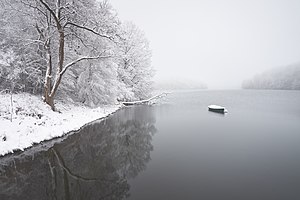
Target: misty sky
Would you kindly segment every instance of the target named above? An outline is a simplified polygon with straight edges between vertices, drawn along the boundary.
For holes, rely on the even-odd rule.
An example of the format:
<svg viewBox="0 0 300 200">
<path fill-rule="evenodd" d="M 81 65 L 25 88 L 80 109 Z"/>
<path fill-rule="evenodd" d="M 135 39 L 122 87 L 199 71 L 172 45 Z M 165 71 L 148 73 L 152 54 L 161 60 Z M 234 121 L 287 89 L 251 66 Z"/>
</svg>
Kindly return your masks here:
<svg viewBox="0 0 300 200">
<path fill-rule="evenodd" d="M 205 82 L 209 88 L 239 88 L 243 79 L 249 78 L 258 73 L 271 68 L 300 62 L 300 0 L 294 0 L 171 0 L 110 0 L 122 20 L 132 21 L 144 31 L 150 43 L 153 54 L 152 63 L 156 71 L 155 80 L 173 79 L 196 80 Z"/>
</svg>

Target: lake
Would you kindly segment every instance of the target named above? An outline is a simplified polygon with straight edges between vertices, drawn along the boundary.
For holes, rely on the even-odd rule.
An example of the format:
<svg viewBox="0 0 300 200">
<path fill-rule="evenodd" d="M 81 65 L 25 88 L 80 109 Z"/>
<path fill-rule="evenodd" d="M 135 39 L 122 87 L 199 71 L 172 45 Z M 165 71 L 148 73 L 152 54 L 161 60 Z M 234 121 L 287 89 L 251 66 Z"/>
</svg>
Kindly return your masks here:
<svg viewBox="0 0 300 200">
<path fill-rule="evenodd" d="M 132 199 L 136 200 L 151 199 L 206 199 L 300 199 L 300 91 L 230 90 L 217 91 L 204 90 L 201 91 L 177 92 L 169 95 L 161 103 L 150 106 L 136 106 L 124 108 L 102 121 L 97 121 L 66 137 L 40 144 L 23 152 L 18 153 L 0 158 L 0 199 Z M 209 112 L 207 106 L 211 104 L 225 106 L 229 112 L 225 114 Z"/>
</svg>

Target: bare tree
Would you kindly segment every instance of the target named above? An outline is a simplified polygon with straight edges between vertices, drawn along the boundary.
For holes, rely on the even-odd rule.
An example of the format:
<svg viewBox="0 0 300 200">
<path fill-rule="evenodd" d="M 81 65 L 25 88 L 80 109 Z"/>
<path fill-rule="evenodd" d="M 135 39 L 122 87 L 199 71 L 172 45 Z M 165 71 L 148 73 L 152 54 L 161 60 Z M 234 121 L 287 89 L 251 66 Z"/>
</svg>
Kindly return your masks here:
<svg viewBox="0 0 300 200">
<path fill-rule="evenodd" d="M 117 24 L 112 24 L 106 17 L 106 12 L 111 9 L 109 4 L 105 1 L 101 2 L 94 0 L 80 0 L 76 1 L 68 0 L 15 0 L 6 2 L 12 11 L 20 10 L 20 16 L 27 18 L 28 22 L 27 28 L 35 31 L 34 38 L 22 38 L 35 45 L 37 51 L 44 60 L 46 66 L 44 74 L 44 92 L 43 96 L 46 103 L 51 106 L 52 110 L 55 110 L 54 101 L 56 94 L 65 73 L 70 68 L 85 60 L 95 60 L 107 58 L 113 55 L 106 44 L 103 49 L 91 44 L 96 39 L 105 42 L 114 40 L 116 32 L 114 28 Z M 90 40 L 91 36 L 94 40 Z"/>
<path fill-rule="evenodd" d="M 85 104 L 97 106 L 101 103 L 109 103 L 115 100 L 143 99 L 149 96 L 152 86 L 153 69 L 151 65 L 151 54 L 148 43 L 142 31 L 132 23 L 121 24 L 114 10 L 107 1 L 100 2 L 96 0 L 4 0 L 0 2 L 0 62 L 2 50 L 5 57 L 11 51 L 12 62 L 1 64 L 6 67 L 0 70 L 0 82 L 2 87 L 2 82 L 9 86 L 9 81 L 3 79 L 10 73 L 21 87 L 33 88 L 32 93 L 43 93 L 44 100 L 55 111 L 54 101 L 57 96 L 65 98 L 66 94 L 74 100 L 79 100 Z M 73 98 L 76 93 L 77 99 Z M 18 90 L 28 92 L 29 91 L 28 90 Z"/>
<path fill-rule="evenodd" d="M 34 9 L 42 13 L 46 13 L 47 23 L 48 21 L 48 27 L 54 27 L 54 29 L 50 28 L 48 33 L 48 37 L 44 37 L 43 32 L 42 32 L 37 25 L 37 29 L 41 35 L 44 39 L 45 48 L 47 53 L 47 59 L 48 63 L 46 72 L 44 92 L 44 99 L 46 103 L 50 105 L 54 111 L 54 98 L 58 88 L 61 82 L 62 77 L 67 69 L 81 61 L 86 60 L 91 60 L 95 59 L 106 58 L 110 56 L 103 51 L 97 51 L 98 55 L 90 56 L 81 56 L 75 60 L 71 61 L 67 64 L 64 64 L 65 58 L 65 41 L 68 34 L 75 35 L 75 37 L 79 37 L 78 40 L 82 39 L 76 33 L 76 31 L 85 31 L 93 34 L 97 36 L 111 40 L 112 36 L 102 32 L 101 27 L 97 27 L 97 20 L 93 21 L 89 18 L 93 14 L 97 16 L 97 10 L 92 11 L 94 6 L 96 8 L 95 1 L 78 1 L 76 5 L 73 1 L 66 2 L 68 1 L 56 0 L 56 4 L 52 5 L 48 4 L 45 0 L 39 0 L 39 5 Z M 52 33 L 59 34 L 56 38 L 58 55 L 56 59 L 57 63 L 55 76 L 52 82 L 53 67 L 53 63 L 51 55 L 51 46 L 50 48 L 52 37 Z M 93 12 L 88 15 L 82 15 L 87 14 L 91 11 Z M 85 13 L 81 12 L 85 10 Z M 86 23 L 90 21 L 92 23 Z"/>
</svg>

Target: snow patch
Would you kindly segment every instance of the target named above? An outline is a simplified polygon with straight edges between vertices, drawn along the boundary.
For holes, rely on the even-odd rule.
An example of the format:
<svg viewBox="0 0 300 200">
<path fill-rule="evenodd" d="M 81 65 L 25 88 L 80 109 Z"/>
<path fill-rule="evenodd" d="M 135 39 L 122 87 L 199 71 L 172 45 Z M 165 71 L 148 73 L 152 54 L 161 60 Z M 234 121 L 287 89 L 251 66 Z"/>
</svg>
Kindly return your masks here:
<svg viewBox="0 0 300 200">
<path fill-rule="evenodd" d="M 22 150 L 42 141 L 62 136 L 70 131 L 75 130 L 90 122 L 109 115 L 119 109 L 121 105 L 103 106 L 96 108 L 91 108 L 78 104 L 67 102 L 57 101 L 55 105 L 59 112 L 53 112 L 48 105 L 43 102 L 41 97 L 36 96 L 24 93 L 19 94 L 13 94 L 11 99 L 11 94 L 0 94 L 0 155 L 4 155 L 18 149 Z"/>
</svg>

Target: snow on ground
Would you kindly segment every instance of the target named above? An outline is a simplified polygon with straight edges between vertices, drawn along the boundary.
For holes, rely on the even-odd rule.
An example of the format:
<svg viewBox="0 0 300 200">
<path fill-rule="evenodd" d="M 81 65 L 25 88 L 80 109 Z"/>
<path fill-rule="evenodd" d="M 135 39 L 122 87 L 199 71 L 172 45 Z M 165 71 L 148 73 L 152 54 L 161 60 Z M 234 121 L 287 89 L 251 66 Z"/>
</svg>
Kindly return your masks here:
<svg viewBox="0 0 300 200">
<path fill-rule="evenodd" d="M 88 123 L 95 120 L 106 116 L 114 112 L 121 107 L 120 105 L 106 106 L 99 107 L 94 109 L 86 107 L 81 104 L 68 103 L 60 101 L 56 101 L 56 108 L 61 112 L 54 112 L 42 101 L 41 97 L 31 95 L 29 94 L 24 93 L 20 94 L 12 94 L 12 107 L 11 104 L 11 94 L 0 94 L 0 155 L 4 155 L 18 149 L 22 150 L 42 141 L 51 139 L 57 137 L 59 137 L 73 130 L 76 130 Z"/>
</svg>

